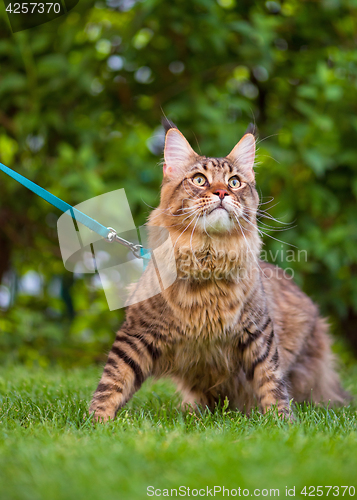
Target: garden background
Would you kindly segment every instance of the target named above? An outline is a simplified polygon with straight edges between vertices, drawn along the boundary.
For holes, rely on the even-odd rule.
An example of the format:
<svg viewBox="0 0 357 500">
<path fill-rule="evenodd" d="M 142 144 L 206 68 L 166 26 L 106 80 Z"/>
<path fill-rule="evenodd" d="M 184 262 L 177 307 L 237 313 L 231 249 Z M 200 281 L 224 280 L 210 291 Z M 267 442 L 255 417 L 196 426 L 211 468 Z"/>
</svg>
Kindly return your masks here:
<svg viewBox="0 0 357 500">
<path fill-rule="evenodd" d="M 12 35 L 3 4 L 0 0 L 0 161 L 73 205 L 116 189 L 125 188 L 137 226 L 142 225 L 159 201 L 163 129 L 160 123 L 164 114 L 174 121 L 196 149 L 206 155 L 226 156 L 252 121 L 259 130 L 257 181 L 264 206 L 272 216 L 292 226 L 287 231 L 267 232 L 283 242 L 264 236 L 264 249 L 277 257 L 276 263 L 293 269 L 296 281 L 319 304 L 323 314 L 329 317 L 336 351 L 340 356 L 345 387 L 357 395 L 357 47 L 357 0 L 295 0 L 269 1 L 235 0 L 106 0 L 82 0 L 66 16 Z M 316 484 L 352 484 L 357 466 L 356 412 L 354 406 L 336 411 L 303 407 L 298 411 L 296 424 L 279 423 L 271 416 L 253 416 L 250 420 L 236 412 L 218 411 L 214 416 L 182 414 L 176 408 L 177 399 L 170 384 L 146 385 L 112 424 L 98 428 L 83 417 L 114 336 L 124 317 L 124 311 L 109 311 L 104 295 L 92 275 L 74 275 L 65 270 L 60 255 L 56 227 L 59 212 L 0 172 L 0 457 L 3 498 L 62 498 L 142 498 L 153 477 L 162 486 L 220 481 L 224 485 L 273 486 Z M 288 262 L 281 255 L 293 249 L 306 251 L 307 258 Z M 281 229 L 283 225 L 262 218 L 261 229 L 266 230 L 265 222 Z"/>
</svg>

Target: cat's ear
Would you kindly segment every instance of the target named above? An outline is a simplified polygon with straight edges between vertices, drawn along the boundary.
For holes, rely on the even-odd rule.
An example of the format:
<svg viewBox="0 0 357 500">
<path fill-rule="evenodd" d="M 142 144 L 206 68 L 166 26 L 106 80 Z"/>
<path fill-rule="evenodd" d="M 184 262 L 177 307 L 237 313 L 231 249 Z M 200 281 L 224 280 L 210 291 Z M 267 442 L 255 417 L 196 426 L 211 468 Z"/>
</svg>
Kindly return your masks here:
<svg viewBox="0 0 357 500">
<path fill-rule="evenodd" d="M 227 157 L 231 162 L 238 165 L 240 169 L 244 172 L 249 182 L 254 182 L 255 178 L 254 170 L 253 169 L 255 157 L 255 138 L 253 134 L 247 132 L 243 137 L 232 150 Z"/>
<path fill-rule="evenodd" d="M 166 134 L 164 156 L 164 163 L 163 168 L 164 176 L 171 178 L 182 175 L 186 168 L 193 160 L 197 155 L 193 150 L 188 142 L 180 131 L 176 128 L 170 128 Z"/>
</svg>

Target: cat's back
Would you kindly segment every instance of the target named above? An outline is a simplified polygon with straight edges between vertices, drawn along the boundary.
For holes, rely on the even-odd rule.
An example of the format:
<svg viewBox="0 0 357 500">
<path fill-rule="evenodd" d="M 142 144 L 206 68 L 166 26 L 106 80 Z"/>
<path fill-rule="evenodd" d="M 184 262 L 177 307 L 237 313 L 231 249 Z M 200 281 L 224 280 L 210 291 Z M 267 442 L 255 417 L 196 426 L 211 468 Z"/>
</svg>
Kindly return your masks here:
<svg viewBox="0 0 357 500">
<path fill-rule="evenodd" d="M 270 300 L 275 304 L 276 310 L 284 314 L 285 311 L 290 311 L 290 315 L 294 316 L 296 315 L 300 316 L 302 320 L 304 316 L 310 315 L 315 311 L 317 311 L 317 307 L 313 302 L 299 287 L 294 281 L 292 276 L 288 271 L 284 270 L 278 266 L 263 261 L 259 261 L 260 268 L 263 287 L 265 292 Z"/>
</svg>

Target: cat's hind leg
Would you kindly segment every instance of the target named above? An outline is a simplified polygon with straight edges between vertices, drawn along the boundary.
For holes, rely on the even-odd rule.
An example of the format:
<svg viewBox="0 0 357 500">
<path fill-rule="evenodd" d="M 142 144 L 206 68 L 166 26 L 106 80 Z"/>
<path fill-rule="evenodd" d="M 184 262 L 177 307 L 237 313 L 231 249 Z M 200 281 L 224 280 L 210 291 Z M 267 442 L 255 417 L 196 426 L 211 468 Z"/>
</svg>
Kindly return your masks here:
<svg viewBox="0 0 357 500">
<path fill-rule="evenodd" d="M 306 338 L 303 349 L 297 358 L 289 373 L 290 388 L 292 396 L 296 402 L 300 402 L 304 401 L 317 403 L 330 404 L 343 404 L 352 398 L 342 387 L 337 373 L 335 369 L 335 359 L 331 349 L 331 340 L 328 334 L 328 326 L 326 322 L 323 318 L 318 318 L 310 336 Z"/>
</svg>

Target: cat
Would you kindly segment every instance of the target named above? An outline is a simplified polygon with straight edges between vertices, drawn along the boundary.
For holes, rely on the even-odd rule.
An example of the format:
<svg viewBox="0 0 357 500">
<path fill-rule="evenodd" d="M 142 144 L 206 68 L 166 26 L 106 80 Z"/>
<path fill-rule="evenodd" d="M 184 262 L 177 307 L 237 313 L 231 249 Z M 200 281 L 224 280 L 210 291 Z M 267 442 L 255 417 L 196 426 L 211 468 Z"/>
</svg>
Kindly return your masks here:
<svg viewBox="0 0 357 500">
<path fill-rule="evenodd" d="M 182 394 L 184 405 L 201 405 L 212 410 L 227 398 L 230 407 L 247 412 L 257 406 L 263 412 L 275 407 L 281 417 L 292 418 L 291 401 L 343 404 L 349 396 L 342 388 L 335 369 L 327 323 L 319 314 L 318 308 L 281 269 L 259 259 L 262 244 L 257 227 L 258 194 L 255 185 L 254 163 L 256 142 L 254 133 L 248 131 L 225 158 L 213 158 L 197 155 L 175 125 L 168 122 L 165 141 L 162 187 L 160 205 L 149 216 L 148 227 L 165 227 L 169 232 L 174 248 L 177 276 L 176 281 L 162 293 L 128 307 L 126 311 L 126 320 L 117 334 L 98 386 L 93 396 L 89 411 L 99 421 L 111 420 L 149 376 L 160 377 L 167 376 L 174 380 Z M 141 278 L 134 295 L 152 283 L 154 268 L 152 261 Z"/>
</svg>

